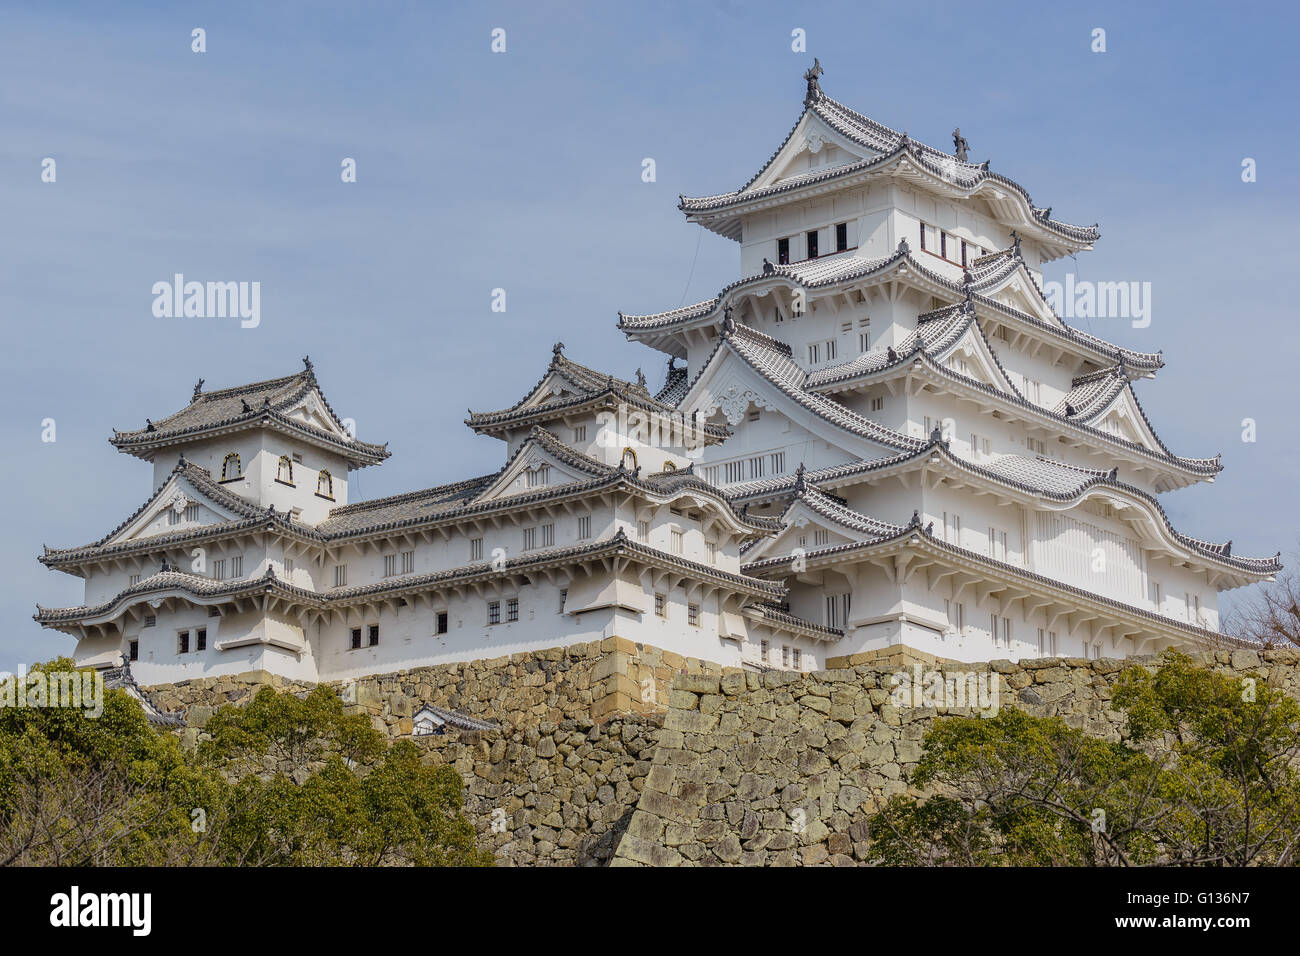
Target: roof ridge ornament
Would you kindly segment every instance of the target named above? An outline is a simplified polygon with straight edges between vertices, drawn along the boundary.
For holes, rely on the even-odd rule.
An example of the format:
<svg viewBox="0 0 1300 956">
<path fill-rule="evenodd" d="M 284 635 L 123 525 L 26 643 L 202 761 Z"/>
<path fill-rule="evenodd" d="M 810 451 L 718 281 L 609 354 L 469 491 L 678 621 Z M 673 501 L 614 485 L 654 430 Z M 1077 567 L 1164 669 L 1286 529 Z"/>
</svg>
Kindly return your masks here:
<svg viewBox="0 0 1300 956">
<path fill-rule="evenodd" d="M 557 341 L 553 346 L 553 360 L 561 358 L 565 345 L 562 341 Z M 620 319 L 622 319 L 622 313 L 620 312 Z"/>
<path fill-rule="evenodd" d="M 1021 238 L 1015 230 L 1011 231 L 1012 246 L 1011 248 L 1013 258 L 1018 259 L 1022 259 L 1021 246 Z"/>
<path fill-rule="evenodd" d="M 728 305 L 724 310 L 724 317 L 722 325 L 722 330 L 724 335 L 731 335 L 736 330 L 736 324 L 732 316 L 732 308 Z"/>
<path fill-rule="evenodd" d="M 805 476 L 806 471 L 805 464 L 801 462 L 796 472 L 796 479 L 794 487 L 794 493 L 798 496 L 802 496 L 807 489 L 808 485 Z"/>
<path fill-rule="evenodd" d="M 155 427 L 150 418 L 146 418 L 146 431 L 151 432 L 155 431 Z"/>
<path fill-rule="evenodd" d="M 968 154 L 969 144 L 967 140 L 962 136 L 959 127 L 954 129 L 952 134 L 955 154 L 959 162 L 968 163 Z"/>
<path fill-rule="evenodd" d="M 910 246 L 905 236 L 904 238 L 900 238 L 897 248 L 897 254 L 906 255 L 910 254 Z"/>
<path fill-rule="evenodd" d="M 943 435 L 941 427 L 937 424 L 932 430 L 929 437 L 932 444 L 939 444 L 943 443 Z"/>
<path fill-rule="evenodd" d="M 826 94 L 821 90 L 818 78 L 825 73 L 820 65 L 819 58 L 815 58 L 813 66 L 802 75 L 807 83 L 807 87 L 804 102 L 805 107 L 810 107 L 824 99 Z"/>
<path fill-rule="evenodd" d="M 763 275 L 769 275 L 775 273 L 775 267 L 768 258 L 764 257 L 763 260 Z"/>
<path fill-rule="evenodd" d="M 200 398 L 202 393 L 202 387 L 205 381 L 203 378 L 199 378 L 195 384 L 191 400 L 192 403 Z"/>
<path fill-rule="evenodd" d="M 647 390 L 646 379 L 641 368 L 639 366 L 636 371 L 637 385 L 641 390 Z"/>
<path fill-rule="evenodd" d="M 309 355 L 304 355 L 302 359 L 304 370 L 309 376 L 314 378 L 314 366 L 310 359 Z"/>
</svg>

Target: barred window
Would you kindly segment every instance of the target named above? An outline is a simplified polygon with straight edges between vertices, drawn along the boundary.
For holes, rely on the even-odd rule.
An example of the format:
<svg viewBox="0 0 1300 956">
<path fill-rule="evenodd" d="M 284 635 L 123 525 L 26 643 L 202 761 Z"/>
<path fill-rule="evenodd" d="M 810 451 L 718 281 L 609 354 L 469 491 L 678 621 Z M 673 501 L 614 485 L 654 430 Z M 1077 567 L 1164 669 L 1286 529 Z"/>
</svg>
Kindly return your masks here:
<svg viewBox="0 0 1300 956">
<path fill-rule="evenodd" d="M 577 536 L 579 540 L 584 540 L 591 537 L 591 515 L 578 516 L 577 523 Z"/>
<path fill-rule="evenodd" d="M 415 553 L 412 549 L 401 553 L 401 570 L 403 574 L 408 574 L 413 572 L 414 568 L 414 559 Z"/>
<path fill-rule="evenodd" d="M 487 604 L 488 615 L 487 624 L 494 625 L 501 623 L 501 609 L 499 601 L 492 601 Z"/>
<path fill-rule="evenodd" d="M 518 598 L 511 598 L 507 600 L 507 622 L 515 622 L 519 620 L 519 602 Z"/>
<path fill-rule="evenodd" d="M 483 556 L 483 539 L 481 538 L 474 538 L 470 540 L 470 560 L 475 561 L 482 560 Z"/>
</svg>

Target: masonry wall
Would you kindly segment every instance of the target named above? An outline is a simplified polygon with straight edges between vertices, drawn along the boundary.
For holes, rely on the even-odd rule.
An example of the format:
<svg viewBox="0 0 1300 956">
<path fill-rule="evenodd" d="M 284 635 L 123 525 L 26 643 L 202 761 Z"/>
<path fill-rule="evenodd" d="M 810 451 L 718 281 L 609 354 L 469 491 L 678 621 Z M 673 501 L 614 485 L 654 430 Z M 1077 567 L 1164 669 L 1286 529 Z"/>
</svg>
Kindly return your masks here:
<svg viewBox="0 0 1300 956">
<path fill-rule="evenodd" d="M 969 708 L 897 707 L 891 698 L 895 673 L 947 668 L 997 679 L 998 703 L 1042 716 L 1061 715 L 1070 725 L 1112 741 L 1124 738 L 1123 716 L 1109 709 L 1111 689 L 1121 669 L 1135 663 L 1152 666 L 1156 659 L 1111 660 L 1051 659 L 964 665 L 901 648 L 830 660 L 830 669 L 809 673 L 740 671 L 612 637 L 604 641 L 492 659 L 399 671 L 355 683 L 355 708 L 391 738 L 407 737 L 420 704 L 438 705 L 496 723 L 500 730 L 413 738 L 433 763 L 453 764 L 466 784 L 466 813 L 500 865 L 855 865 L 866 857 L 867 819 L 889 795 L 908 792 L 907 776 L 921 756 L 921 738 L 937 716 L 973 713 Z M 263 684 L 300 693 L 310 688 L 261 671 L 147 688 L 164 711 L 188 708 L 185 740 L 194 743 L 217 705 L 246 703 Z M 1203 654 L 1200 661 L 1220 671 L 1263 678 L 1300 699 L 1300 651 L 1238 651 Z"/>
<path fill-rule="evenodd" d="M 922 754 L 922 736 L 940 714 L 970 715 L 971 708 L 899 707 L 892 702 L 893 675 L 916 666 L 934 668 L 936 659 L 906 651 L 889 657 L 866 654 L 831 662 L 842 666 L 808 674 L 776 672 L 678 677 L 640 801 L 615 855 L 613 865 L 859 865 L 865 860 L 868 847 L 867 819 L 891 795 L 911 792 L 906 778 Z M 1153 657 L 1133 661 L 1058 659 L 952 665 L 954 671 L 975 671 L 998 681 L 998 703 L 1041 716 L 1060 715 L 1070 725 L 1112 741 L 1124 738 L 1124 717 L 1109 708 L 1111 689 L 1120 670 L 1134 663 L 1155 664 Z M 1266 679 L 1300 699 L 1300 651 L 1237 651 L 1205 654 L 1200 661 L 1224 672 Z"/>
<path fill-rule="evenodd" d="M 674 677 L 722 674 L 719 666 L 617 638 L 474 662 L 415 668 L 358 681 L 351 687 L 349 710 L 369 714 L 375 726 L 393 739 L 411 735 L 413 714 L 425 703 L 450 709 L 498 724 L 498 730 L 410 738 L 426 750 L 429 763 L 454 765 L 465 784 L 465 812 L 478 831 L 481 846 L 495 853 L 498 865 L 604 865 L 612 855 L 644 787 Z M 291 692 L 304 692 L 312 687 L 260 671 L 146 688 L 163 711 L 188 710 L 184 740 L 193 745 L 216 707 L 229 703 L 244 705 L 264 685 Z"/>
</svg>

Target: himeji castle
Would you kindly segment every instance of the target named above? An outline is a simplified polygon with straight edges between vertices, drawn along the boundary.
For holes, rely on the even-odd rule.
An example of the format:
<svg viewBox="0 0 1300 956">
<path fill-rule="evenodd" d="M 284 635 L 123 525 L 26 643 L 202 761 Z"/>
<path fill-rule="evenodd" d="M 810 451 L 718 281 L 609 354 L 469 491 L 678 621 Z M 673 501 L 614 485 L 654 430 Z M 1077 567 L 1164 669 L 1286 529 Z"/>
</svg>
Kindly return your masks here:
<svg viewBox="0 0 1300 956">
<path fill-rule="evenodd" d="M 82 547 L 46 550 L 42 563 L 85 580 L 81 606 L 37 609 L 36 621 L 75 637 L 78 664 L 129 669 L 141 685 L 262 669 L 300 680 L 334 680 L 618 637 L 724 665 L 813 670 L 830 658 L 899 645 L 962 661 L 1048 656 L 1121 657 L 1218 641 L 1218 592 L 1271 577 L 1279 558 L 1247 558 L 1173 528 L 1156 497 L 1217 475 L 1219 459 L 1178 456 L 1158 438 L 1131 385 L 1162 368 L 1161 354 L 1129 351 L 1064 324 L 1042 295 L 1041 264 L 1091 248 L 1099 231 L 1056 221 L 1013 181 L 967 160 L 965 140 L 954 133 L 955 156 L 918 143 L 826 97 L 815 64 L 799 119 L 768 162 L 739 191 L 680 201 L 688 220 L 739 243 L 742 277 L 705 302 L 653 315 L 619 315 L 619 330 L 668 357 L 666 382 L 658 393 L 574 362 L 558 343 L 539 382 L 510 408 L 471 414 L 466 425 L 503 443 L 503 467 L 486 475 L 392 497 L 349 503 L 350 473 L 386 460 L 388 447 L 357 440 L 327 401 L 310 360 L 286 377 L 205 392 L 201 379 L 182 409 L 111 438 L 115 448 L 152 464 L 152 494 L 110 533 Z"/>
</svg>

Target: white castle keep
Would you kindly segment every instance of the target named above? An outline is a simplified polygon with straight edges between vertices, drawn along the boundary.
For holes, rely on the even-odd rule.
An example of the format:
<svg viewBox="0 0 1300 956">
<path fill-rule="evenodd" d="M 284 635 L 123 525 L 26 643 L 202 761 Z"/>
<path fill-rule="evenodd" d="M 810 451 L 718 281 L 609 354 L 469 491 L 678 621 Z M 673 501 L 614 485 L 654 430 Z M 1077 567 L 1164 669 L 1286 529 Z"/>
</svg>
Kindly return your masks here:
<svg viewBox="0 0 1300 956">
<path fill-rule="evenodd" d="M 468 426 L 505 443 L 505 465 L 492 474 L 393 497 L 349 504 L 349 473 L 385 460 L 387 447 L 356 440 L 326 401 L 309 360 L 297 375 L 193 395 L 185 409 L 112 438 L 116 448 L 152 463 L 154 494 L 117 528 L 89 545 L 45 552 L 42 563 L 86 580 L 82 606 L 37 611 L 38 622 L 77 637 L 76 661 L 105 669 L 128 662 L 143 685 L 262 669 L 300 680 L 332 680 L 618 637 L 730 666 L 815 670 L 828 659 L 898 644 L 961 661 L 1048 656 L 1121 657 L 1218 641 L 1218 592 L 1272 577 L 1280 559 L 1243 557 L 1173 529 L 1156 497 L 1217 475 L 1219 458 L 1182 458 L 1162 444 L 1132 387 L 1164 366 L 1160 354 L 1126 350 L 1066 325 L 1042 296 L 1042 263 L 1091 248 L 1099 231 L 1056 221 L 1016 183 L 966 159 L 966 141 L 954 133 L 955 156 L 918 143 L 826 97 L 813 66 L 801 117 L 768 162 L 738 191 L 680 202 L 689 220 L 740 243 L 742 277 L 705 302 L 659 314 L 619 316 L 625 336 L 668 355 L 668 377 L 659 394 L 572 362 L 558 343 L 543 378 L 510 409 L 470 415 Z"/>
</svg>

